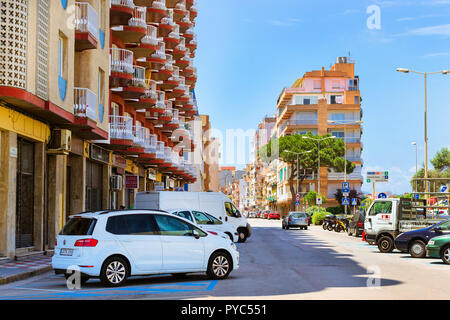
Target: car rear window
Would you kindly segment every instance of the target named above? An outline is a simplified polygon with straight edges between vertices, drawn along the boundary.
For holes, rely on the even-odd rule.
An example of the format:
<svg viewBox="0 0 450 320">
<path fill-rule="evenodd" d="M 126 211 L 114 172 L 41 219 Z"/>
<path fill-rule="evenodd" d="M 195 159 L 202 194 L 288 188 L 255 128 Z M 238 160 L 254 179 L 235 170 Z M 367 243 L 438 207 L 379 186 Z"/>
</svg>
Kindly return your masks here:
<svg viewBox="0 0 450 320">
<path fill-rule="evenodd" d="M 61 229 L 60 235 L 92 235 L 97 219 L 87 218 L 71 218 L 66 224 L 62 230 Z"/>
<path fill-rule="evenodd" d="M 307 214 L 305 213 L 293 213 L 292 212 L 291 217 L 296 218 L 306 218 L 307 216 Z"/>
<path fill-rule="evenodd" d="M 106 227 L 106 231 L 116 235 L 158 235 L 159 232 L 152 216 L 153 215 L 141 214 L 132 214 L 128 215 L 121 215 L 109 217 L 107 223 Z"/>
</svg>

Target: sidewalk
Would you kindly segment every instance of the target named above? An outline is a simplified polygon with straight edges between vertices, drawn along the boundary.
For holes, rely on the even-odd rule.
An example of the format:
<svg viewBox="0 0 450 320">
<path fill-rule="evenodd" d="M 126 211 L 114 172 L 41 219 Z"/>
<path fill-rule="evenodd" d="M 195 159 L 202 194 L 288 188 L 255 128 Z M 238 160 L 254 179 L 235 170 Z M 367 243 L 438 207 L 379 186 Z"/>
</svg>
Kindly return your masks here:
<svg viewBox="0 0 450 320">
<path fill-rule="evenodd" d="M 6 260 L 0 261 L 0 285 L 1 285 L 16 281 L 21 280 L 50 271 L 51 269 L 51 261 L 52 255 L 42 255 L 19 258 L 17 261 L 8 259 Z"/>
</svg>

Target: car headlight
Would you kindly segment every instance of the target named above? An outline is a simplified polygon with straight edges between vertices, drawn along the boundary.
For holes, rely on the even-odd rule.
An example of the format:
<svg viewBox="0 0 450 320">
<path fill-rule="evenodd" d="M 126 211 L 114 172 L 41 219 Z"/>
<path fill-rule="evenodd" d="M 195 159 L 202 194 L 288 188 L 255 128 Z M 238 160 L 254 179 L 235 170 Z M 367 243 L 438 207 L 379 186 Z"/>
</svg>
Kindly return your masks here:
<svg viewBox="0 0 450 320">
<path fill-rule="evenodd" d="M 434 240 L 430 240 L 428 243 L 428 245 L 434 245 L 435 243 L 435 241 Z"/>
<path fill-rule="evenodd" d="M 237 246 L 233 243 L 231 243 L 231 247 L 235 250 L 237 251 Z"/>
</svg>

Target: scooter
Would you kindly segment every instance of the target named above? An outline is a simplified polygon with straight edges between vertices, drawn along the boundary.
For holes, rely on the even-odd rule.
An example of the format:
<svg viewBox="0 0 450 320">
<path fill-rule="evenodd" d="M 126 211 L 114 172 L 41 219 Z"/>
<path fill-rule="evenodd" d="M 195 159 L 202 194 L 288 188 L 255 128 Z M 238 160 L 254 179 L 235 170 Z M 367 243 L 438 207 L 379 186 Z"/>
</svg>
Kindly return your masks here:
<svg viewBox="0 0 450 320">
<path fill-rule="evenodd" d="M 335 232 L 339 232 L 343 231 L 348 232 L 348 229 L 349 223 L 348 219 L 344 219 L 340 218 L 342 219 L 337 219 L 335 224 L 334 226 L 334 230 Z"/>
</svg>

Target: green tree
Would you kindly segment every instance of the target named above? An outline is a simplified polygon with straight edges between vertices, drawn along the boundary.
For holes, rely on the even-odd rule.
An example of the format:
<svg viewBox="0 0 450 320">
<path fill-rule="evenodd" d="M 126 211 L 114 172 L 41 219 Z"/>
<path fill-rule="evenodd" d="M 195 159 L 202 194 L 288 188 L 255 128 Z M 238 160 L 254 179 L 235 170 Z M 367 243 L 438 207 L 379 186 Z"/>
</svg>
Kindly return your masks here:
<svg viewBox="0 0 450 320">
<path fill-rule="evenodd" d="M 298 158 L 299 173 L 298 173 L 300 189 L 302 183 L 309 174 L 317 172 L 318 166 L 318 143 L 310 139 L 305 139 L 301 136 L 307 136 L 312 138 L 319 139 L 330 137 L 330 134 L 322 136 L 316 136 L 311 133 L 304 135 L 295 134 L 273 139 L 266 145 L 261 148 L 258 153 L 261 161 L 268 163 L 276 159 L 280 159 L 284 162 L 288 164 L 290 170 L 289 183 L 290 191 L 293 196 L 302 190 L 294 190 L 294 180 L 297 176 L 297 155 L 294 153 L 302 153 Z M 353 172 L 355 165 L 350 161 L 345 162 L 344 158 L 345 146 L 342 139 L 327 139 L 320 142 L 320 154 L 321 166 L 326 166 L 329 170 L 333 169 L 339 172 L 343 172 L 346 164 L 348 173 Z M 291 210 L 294 210 L 294 203 L 292 200 L 291 205 Z M 307 151 L 312 151 L 309 153 L 303 153 Z"/>
</svg>

